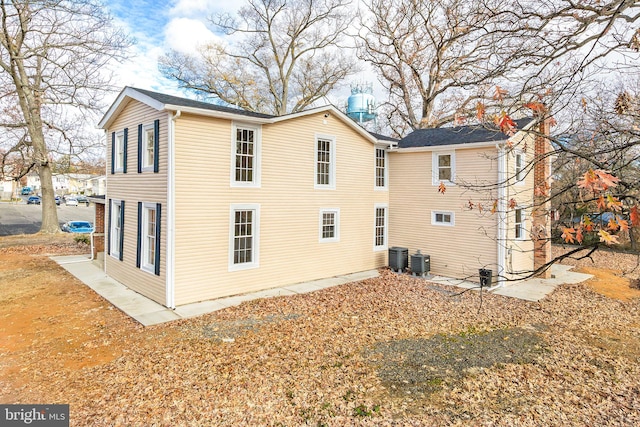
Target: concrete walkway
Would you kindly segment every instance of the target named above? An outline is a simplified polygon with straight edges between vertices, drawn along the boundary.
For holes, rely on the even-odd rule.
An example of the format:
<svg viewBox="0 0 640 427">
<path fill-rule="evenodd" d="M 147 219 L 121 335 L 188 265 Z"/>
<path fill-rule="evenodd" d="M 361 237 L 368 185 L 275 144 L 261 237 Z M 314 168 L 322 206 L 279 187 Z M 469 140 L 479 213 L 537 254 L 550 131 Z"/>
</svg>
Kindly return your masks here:
<svg viewBox="0 0 640 427">
<path fill-rule="evenodd" d="M 50 257 L 73 275 L 126 314 L 145 326 L 163 323 L 169 321 L 198 316 L 240 304 L 247 301 L 264 298 L 308 293 L 322 289 L 378 276 L 378 271 L 374 270 L 357 273 L 275 288 L 257 292 L 178 306 L 173 310 L 161 305 L 130 289 L 106 275 L 100 267 L 90 260 L 89 255 L 69 256 Z"/>
<path fill-rule="evenodd" d="M 314 281 L 280 287 L 262 291 L 179 306 L 172 310 L 157 303 L 128 288 L 106 275 L 103 270 L 86 255 L 79 256 L 60 256 L 51 258 L 77 278 L 126 314 L 145 326 L 163 323 L 169 321 L 198 316 L 240 304 L 245 301 L 271 297 L 309 293 L 322 289 L 378 276 L 377 270 L 368 271 Z M 530 279 L 518 282 L 514 282 L 489 291 L 496 294 L 531 301 L 539 301 L 561 284 L 579 283 L 592 277 L 591 275 L 571 272 L 571 266 L 555 265 L 551 267 L 553 279 Z M 465 288 L 478 288 L 478 284 L 439 276 L 431 276 L 427 281 Z"/>
<path fill-rule="evenodd" d="M 519 281 L 506 282 L 504 286 L 491 288 L 488 291 L 495 294 L 530 301 L 539 301 L 554 290 L 558 286 L 564 284 L 573 284 L 582 282 L 589 279 L 594 276 L 587 274 L 570 271 L 573 266 L 555 264 L 551 266 L 551 279 L 532 278 Z M 464 289 L 469 289 L 480 290 L 478 283 L 438 276 L 433 276 L 428 278 L 428 280 L 436 283 L 455 286 Z"/>
</svg>

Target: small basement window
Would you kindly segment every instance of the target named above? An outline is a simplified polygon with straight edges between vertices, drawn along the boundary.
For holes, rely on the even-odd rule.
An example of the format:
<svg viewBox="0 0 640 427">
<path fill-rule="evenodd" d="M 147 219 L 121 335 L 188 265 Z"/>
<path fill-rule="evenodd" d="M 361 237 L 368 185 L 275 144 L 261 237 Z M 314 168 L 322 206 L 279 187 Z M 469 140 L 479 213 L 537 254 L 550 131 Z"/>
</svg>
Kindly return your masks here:
<svg viewBox="0 0 640 427">
<path fill-rule="evenodd" d="M 432 211 L 432 225 L 449 226 L 454 226 L 454 220 L 455 216 L 453 212 L 443 211 Z"/>
</svg>

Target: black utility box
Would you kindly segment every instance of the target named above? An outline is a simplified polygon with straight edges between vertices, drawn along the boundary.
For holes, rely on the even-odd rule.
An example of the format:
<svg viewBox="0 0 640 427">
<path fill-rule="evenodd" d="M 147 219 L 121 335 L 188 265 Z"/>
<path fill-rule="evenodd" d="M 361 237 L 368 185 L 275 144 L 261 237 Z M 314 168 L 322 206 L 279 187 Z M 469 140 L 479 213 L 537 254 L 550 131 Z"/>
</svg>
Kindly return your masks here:
<svg viewBox="0 0 640 427">
<path fill-rule="evenodd" d="M 388 249 L 389 267 L 393 270 L 399 272 L 404 272 L 408 266 L 408 249 L 400 247 L 392 247 Z"/>
<path fill-rule="evenodd" d="M 480 284 L 481 288 L 484 287 L 491 287 L 492 285 L 492 270 L 488 269 L 479 269 Z"/>
<path fill-rule="evenodd" d="M 430 255 L 421 254 L 419 249 L 416 254 L 411 255 L 411 270 L 413 275 L 423 276 L 428 273 L 429 273 L 430 269 Z"/>
</svg>

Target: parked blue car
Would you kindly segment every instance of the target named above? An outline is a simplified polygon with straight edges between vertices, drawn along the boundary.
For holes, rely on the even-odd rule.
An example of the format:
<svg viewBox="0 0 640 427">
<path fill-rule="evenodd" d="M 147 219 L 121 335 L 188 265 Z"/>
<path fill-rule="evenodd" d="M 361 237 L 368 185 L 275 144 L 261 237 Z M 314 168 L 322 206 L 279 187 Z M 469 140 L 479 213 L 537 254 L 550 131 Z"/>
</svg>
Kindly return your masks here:
<svg viewBox="0 0 640 427">
<path fill-rule="evenodd" d="M 66 232 L 75 233 L 81 233 L 85 234 L 92 233 L 94 230 L 93 223 L 86 221 L 68 221 L 62 225 L 62 231 Z"/>
<path fill-rule="evenodd" d="M 37 205 L 41 204 L 41 200 L 40 197 L 36 196 L 30 196 L 27 200 L 27 204 L 37 204 Z"/>
</svg>

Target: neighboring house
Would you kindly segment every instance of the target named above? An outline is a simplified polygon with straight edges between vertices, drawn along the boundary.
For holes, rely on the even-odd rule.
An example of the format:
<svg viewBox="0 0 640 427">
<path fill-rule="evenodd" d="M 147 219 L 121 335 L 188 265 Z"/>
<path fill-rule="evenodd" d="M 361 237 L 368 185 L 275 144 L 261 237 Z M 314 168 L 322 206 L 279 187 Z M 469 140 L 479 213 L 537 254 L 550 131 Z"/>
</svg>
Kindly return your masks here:
<svg viewBox="0 0 640 427">
<path fill-rule="evenodd" d="M 120 94 L 99 124 L 108 135 L 106 216 L 105 227 L 107 232 L 105 270 L 107 274 L 132 289 L 168 307 L 382 267 L 387 259 L 389 197 L 387 149 L 395 140 L 370 134 L 337 109 L 329 106 L 280 117 L 249 112 L 127 87 Z"/>
<path fill-rule="evenodd" d="M 0 181 L 0 200 L 9 200 L 18 194 L 18 189 L 17 182 L 13 179 L 9 178 L 5 178 Z"/>
<path fill-rule="evenodd" d="M 106 178 L 105 174 L 100 176 L 90 177 L 86 182 L 86 186 L 85 193 L 87 195 L 106 195 Z"/>
<path fill-rule="evenodd" d="M 416 130 L 401 140 L 389 153 L 390 187 L 389 244 L 408 248 L 411 254 L 418 250 L 429 255 L 432 273 L 452 278 L 478 281 L 480 268 L 491 270 L 494 279 L 506 280 L 523 278 L 550 260 L 550 242 L 536 249 L 530 233 L 535 230 L 541 237 L 540 243 L 545 242 L 549 235 L 543 193 L 539 201 L 534 201 L 534 186 L 542 193 L 549 173 L 549 158 L 537 163 L 547 171 L 538 175 L 538 184 L 530 164 L 534 157 L 547 151 L 548 140 L 533 135 L 541 135 L 538 129 L 530 129 L 533 119 L 517 120 L 517 128 L 531 132 L 520 131 L 509 137 L 498 130 L 475 126 Z M 440 183 L 444 183 L 444 192 L 438 192 Z M 546 134 L 549 129 L 541 129 Z"/>
<path fill-rule="evenodd" d="M 74 194 L 83 194 L 92 189 L 93 188 L 90 181 L 94 176 L 89 174 L 80 174 L 76 173 L 62 174 L 57 173 L 52 175 L 52 182 L 55 194 L 59 195 Z M 29 186 L 37 193 L 41 191 L 41 184 L 39 175 L 35 172 L 30 172 L 27 176 L 27 186 Z"/>
</svg>

